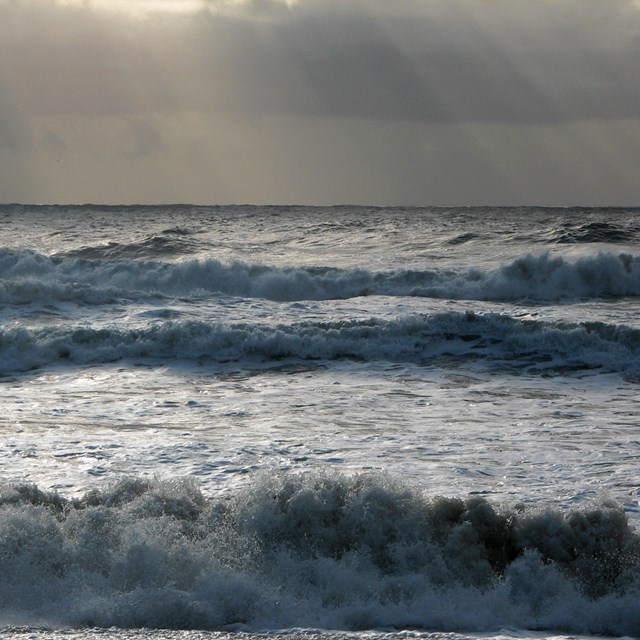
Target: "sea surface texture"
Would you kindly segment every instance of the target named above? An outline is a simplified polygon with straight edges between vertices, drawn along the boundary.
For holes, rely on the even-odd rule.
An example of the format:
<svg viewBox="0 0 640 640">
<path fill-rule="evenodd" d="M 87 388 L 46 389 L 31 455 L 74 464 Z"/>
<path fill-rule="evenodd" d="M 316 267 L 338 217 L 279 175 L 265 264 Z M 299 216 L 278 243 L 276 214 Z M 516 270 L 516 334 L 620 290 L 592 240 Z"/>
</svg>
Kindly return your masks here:
<svg viewBox="0 0 640 640">
<path fill-rule="evenodd" d="M 120 206 L 3 206 L 0 212 L 0 634 L 3 638 L 135 639 L 445 640 L 595 636 L 640 637 L 640 210 L 619 209 Z"/>
</svg>

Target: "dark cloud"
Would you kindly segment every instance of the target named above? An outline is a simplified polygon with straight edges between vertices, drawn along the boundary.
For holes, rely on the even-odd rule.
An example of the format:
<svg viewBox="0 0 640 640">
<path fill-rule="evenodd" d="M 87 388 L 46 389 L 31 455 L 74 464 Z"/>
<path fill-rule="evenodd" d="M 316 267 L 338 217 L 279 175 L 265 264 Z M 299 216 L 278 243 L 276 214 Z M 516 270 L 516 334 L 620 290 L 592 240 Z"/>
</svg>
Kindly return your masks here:
<svg viewBox="0 0 640 640">
<path fill-rule="evenodd" d="M 67 201 L 150 202 L 154 201 L 449 204 L 536 203 L 548 204 L 637 203 L 640 199 L 637 176 L 640 165 L 640 10 L 633 0 L 257 0 L 206 0 L 190 12 L 127 13 L 101 1 L 0 0 L 0 201 L 29 199 Z"/>
<path fill-rule="evenodd" d="M 210 57 L 210 65 L 226 57 L 233 61 L 234 76 L 241 79 L 236 107 L 319 115 L 459 122 L 549 122 L 587 118 L 637 117 L 640 103 L 640 13 L 630 2 L 619 0 L 560 0 L 554 2 L 450 0 L 422 3 L 422 10 L 410 3 L 303 3 L 272 21 L 235 20 L 217 15 L 210 18 L 206 42 L 198 42 Z"/>
<path fill-rule="evenodd" d="M 558 0 L 554 2 L 455 0 L 368 2 L 303 1 L 292 7 L 276 0 L 252 0 L 240 15 L 221 12 L 218 2 L 192 16 L 143 21 L 83 8 L 16 1 L 0 5 L 0 54 L 6 62 L 1 70 L 10 92 L 31 112 L 113 114 L 187 109 L 206 112 L 224 109 L 246 114 L 285 113 L 316 117 L 354 117 L 431 122 L 550 122 L 592 118 L 638 117 L 640 108 L 640 12 L 627 0 Z"/>
</svg>

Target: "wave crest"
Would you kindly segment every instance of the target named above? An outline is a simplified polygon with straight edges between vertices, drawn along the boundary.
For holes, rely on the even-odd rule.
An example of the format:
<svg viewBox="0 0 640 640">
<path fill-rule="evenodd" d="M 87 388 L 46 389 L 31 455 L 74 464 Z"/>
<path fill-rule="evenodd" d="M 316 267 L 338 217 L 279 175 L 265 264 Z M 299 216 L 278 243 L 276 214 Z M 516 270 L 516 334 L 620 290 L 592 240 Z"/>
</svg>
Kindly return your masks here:
<svg viewBox="0 0 640 640">
<path fill-rule="evenodd" d="M 145 328 L 46 327 L 31 329 L 17 327 L 0 329 L 0 373 L 8 373 L 63 363 L 86 364 L 112 362 L 124 359 L 200 360 L 215 362 L 242 361 L 246 363 L 288 359 L 297 360 L 326 360 L 345 359 L 436 364 L 442 359 L 483 359 L 485 365 L 506 369 L 513 367 L 533 373 L 578 371 L 588 369 L 622 372 L 632 377 L 640 374 L 640 330 L 598 322 L 576 323 L 555 323 L 514 318 L 504 315 L 450 312 L 431 315 L 417 315 L 387 321 L 378 319 L 325 322 L 304 322 L 288 325 L 248 324 L 221 324 L 187 320 L 156 321 Z"/>
<path fill-rule="evenodd" d="M 99 304 L 120 299 L 135 299 L 155 297 L 196 297 L 222 294 L 249 298 L 253 297 L 281 301 L 343 299 L 365 295 L 429 297 L 443 299 L 491 300 L 502 301 L 529 299 L 537 301 L 567 300 L 640 295 L 640 257 L 627 254 L 602 253 L 572 261 L 548 254 L 523 256 L 494 270 L 471 268 L 464 270 L 402 270 L 375 272 L 360 268 L 346 269 L 327 267 L 278 267 L 240 262 L 224 263 L 214 259 L 196 259 L 177 262 L 138 259 L 92 259 L 76 257 L 45 256 L 31 251 L 0 250 L 0 302 L 7 304 L 34 302 L 48 303 L 60 300 L 82 303 Z M 182 242 L 180 238 L 161 238 L 162 243 Z M 114 248 L 116 254 L 126 255 L 126 249 Z"/>
</svg>

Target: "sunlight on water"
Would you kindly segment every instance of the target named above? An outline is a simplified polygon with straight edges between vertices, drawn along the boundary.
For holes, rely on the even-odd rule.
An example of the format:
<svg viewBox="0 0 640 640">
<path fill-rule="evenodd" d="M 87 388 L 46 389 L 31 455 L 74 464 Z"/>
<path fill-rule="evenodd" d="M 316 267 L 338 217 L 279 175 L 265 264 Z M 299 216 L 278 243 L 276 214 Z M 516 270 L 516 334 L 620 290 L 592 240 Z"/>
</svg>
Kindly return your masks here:
<svg viewBox="0 0 640 640">
<path fill-rule="evenodd" d="M 4 233 L 0 253 L 0 465 L 0 620 L 3 638 L 222 638 L 231 637 L 346 639 L 553 637 L 544 632 L 632 636 L 640 629 L 637 601 L 640 509 L 637 384 L 640 379 L 639 261 L 637 211 L 196 207 L 0 207 Z"/>
</svg>

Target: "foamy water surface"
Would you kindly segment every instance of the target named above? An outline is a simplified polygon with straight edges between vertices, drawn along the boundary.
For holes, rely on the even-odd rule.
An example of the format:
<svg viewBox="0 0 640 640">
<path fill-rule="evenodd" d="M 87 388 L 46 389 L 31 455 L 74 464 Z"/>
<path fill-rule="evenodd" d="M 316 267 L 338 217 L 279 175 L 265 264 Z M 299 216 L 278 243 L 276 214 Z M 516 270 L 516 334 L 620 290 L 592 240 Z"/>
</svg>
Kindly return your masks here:
<svg viewBox="0 0 640 640">
<path fill-rule="evenodd" d="M 2 399 L 0 462 L 0 622 L 5 637 L 160 637 L 217 638 L 270 631 L 266 637 L 369 638 L 563 637 L 554 634 L 636 636 L 640 633 L 640 508 L 638 415 L 640 255 L 636 250 L 640 227 L 637 210 L 409 209 L 254 207 L 29 207 L 0 207 L 0 391 Z"/>
</svg>

